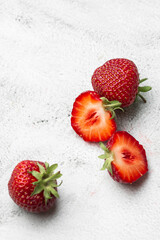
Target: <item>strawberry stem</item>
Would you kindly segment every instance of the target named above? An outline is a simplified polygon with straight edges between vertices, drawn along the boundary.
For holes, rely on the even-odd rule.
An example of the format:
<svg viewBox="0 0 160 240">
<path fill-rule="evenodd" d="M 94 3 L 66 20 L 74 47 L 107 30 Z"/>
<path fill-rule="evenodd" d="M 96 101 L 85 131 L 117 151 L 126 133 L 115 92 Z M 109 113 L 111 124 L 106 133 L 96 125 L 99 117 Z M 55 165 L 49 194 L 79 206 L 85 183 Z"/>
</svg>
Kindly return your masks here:
<svg viewBox="0 0 160 240">
<path fill-rule="evenodd" d="M 110 111 L 112 115 L 111 119 L 112 119 L 116 116 L 115 111 L 115 110 L 119 109 L 123 111 L 124 111 L 123 108 L 121 108 L 122 103 L 116 100 L 112 101 L 110 101 L 106 98 L 104 97 L 99 98 L 102 100 L 102 104 L 104 108 L 106 111 Z"/>
<path fill-rule="evenodd" d="M 104 149 L 104 154 L 100 155 L 99 157 L 100 159 L 104 159 L 105 161 L 101 169 L 102 170 L 103 170 L 107 169 L 111 174 L 112 176 L 113 174 L 112 167 L 113 155 L 111 151 L 107 148 L 106 147 L 101 141 L 100 144 L 99 142 L 101 148 L 102 148 L 103 151 Z"/>
<path fill-rule="evenodd" d="M 39 168 L 39 172 L 37 171 L 32 171 L 28 173 L 32 174 L 38 181 L 33 182 L 32 184 L 35 185 L 34 191 L 32 192 L 31 196 L 38 194 L 43 191 L 43 195 L 45 200 L 45 204 L 47 204 L 47 201 L 52 198 L 51 194 L 55 196 L 56 198 L 59 197 L 58 193 L 55 188 L 59 187 L 60 186 L 62 182 L 58 185 L 57 184 L 56 180 L 62 176 L 62 175 L 59 171 L 56 173 L 54 173 L 54 171 L 58 166 L 58 164 L 54 164 L 50 166 L 49 165 L 48 163 L 45 163 L 45 168 L 39 163 L 37 161 L 37 164 Z"/>
<path fill-rule="evenodd" d="M 142 99 L 145 104 L 147 102 L 145 98 L 139 93 L 143 92 L 147 92 L 151 90 L 153 88 L 149 86 L 142 86 L 144 87 L 139 86 L 138 88 L 138 92 L 137 95 L 136 100 L 137 98 L 138 97 L 140 97 Z M 140 84 L 148 79 L 146 78 L 139 80 L 139 84 Z"/>
<path fill-rule="evenodd" d="M 139 93 L 136 95 L 139 96 L 143 101 L 145 104 L 147 102 L 145 98 Z"/>
</svg>

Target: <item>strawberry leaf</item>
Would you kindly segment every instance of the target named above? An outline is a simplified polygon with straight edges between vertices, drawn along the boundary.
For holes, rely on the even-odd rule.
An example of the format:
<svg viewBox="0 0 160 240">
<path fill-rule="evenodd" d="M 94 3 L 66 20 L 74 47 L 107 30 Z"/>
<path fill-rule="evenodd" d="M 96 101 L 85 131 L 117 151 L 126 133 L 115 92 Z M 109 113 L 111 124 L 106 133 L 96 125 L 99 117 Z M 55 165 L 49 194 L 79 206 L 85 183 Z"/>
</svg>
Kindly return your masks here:
<svg viewBox="0 0 160 240">
<path fill-rule="evenodd" d="M 44 167 L 40 164 L 37 162 L 37 164 L 39 168 L 41 174 L 42 174 L 46 171 Z"/>
<path fill-rule="evenodd" d="M 135 101 L 137 101 L 137 97 L 139 97 L 144 101 L 142 102 L 146 103 L 146 99 L 139 93 L 143 92 L 147 92 L 151 90 L 153 88 L 149 86 L 141 86 L 143 87 L 139 86 L 138 88 L 138 92 L 136 96 Z M 139 84 L 147 80 L 147 78 L 145 78 L 140 80 L 139 79 Z"/>
<path fill-rule="evenodd" d="M 139 83 L 141 83 L 147 80 L 148 80 L 148 78 L 144 78 L 144 79 L 139 80 Z"/>
<path fill-rule="evenodd" d="M 103 155 L 98 156 L 98 158 L 103 159 L 107 158 L 106 157 L 106 154 L 101 154 Z"/>
<path fill-rule="evenodd" d="M 58 166 L 58 164 L 54 164 L 49 167 L 48 168 L 46 172 L 48 173 L 46 174 L 49 174 L 53 172 Z"/>
<path fill-rule="evenodd" d="M 49 167 L 49 165 L 46 161 L 45 164 L 46 169 L 50 168 Z"/>
<path fill-rule="evenodd" d="M 31 195 L 32 196 L 36 194 L 38 194 L 43 191 L 44 187 L 43 185 L 37 185 L 34 189 L 34 190 Z"/>
<path fill-rule="evenodd" d="M 113 175 L 112 166 L 111 162 L 112 164 L 112 159 L 107 159 L 104 163 L 102 168 L 100 169 L 103 170 L 107 169 L 111 174 L 112 175 Z"/>
<path fill-rule="evenodd" d="M 138 87 L 138 91 L 141 92 L 147 92 L 151 90 L 152 88 L 149 86 L 145 86 L 141 87 Z"/>
<path fill-rule="evenodd" d="M 31 173 L 37 180 L 41 180 L 42 176 L 41 173 L 40 173 L 36 171 L 30 171 L 32 172 L 28 172 Z"/>
<path fill-rule="evenodd" d="M 112 175 L 113 173 L 112 168 L 112 164 L 111 164 L 113 160 L 113 155 L 111 151 L 101 142 L 99 143 L 101 148 L 102 148 L 103 151 L 104 149 L 104 154 L 100 155 L 99 158 L 101 159 L 105 159 L 105 161 L 102 168 L 100 169 L 103 170 L 107 169 L 111 174 Z"/>
<path fill-rule="evenodd" d="M 55 187 L 53 188 L 58 187 L 64 182 L 62 180 L 60 183 L 60 184 L 57 185 L 56 183 L 51 183 L 50 186 Z"/>
<path fill-rule="evenodd" d="M 57 198 L 59 198 L 59 194 L 58 193 L 54 188 L 50 187 L 48 188 L 51 193 Z"/>
<path fill-rule="evenodd" d="M 47 201 L 52 198 L 50 194 L 50 190 L 49 192 L 48 189 L 45 188 L 44 191 L 43 195 L 44 195 L 45 200 L 45 204 L 47 204 Z"/>
<path fill-rule="evenodd" d="M 59 172 L 58 172 L 53 175 L 49 177 L 44 180 L 44 183 L 55 180 L 61 177 L 63 175 Z"/>
<path fill-rule="evenodd" d="M 99 144 L 102 150 L 106 151 L 104 152 L 109 152 L 109 150 L 101 141 Z"/>
</svg>

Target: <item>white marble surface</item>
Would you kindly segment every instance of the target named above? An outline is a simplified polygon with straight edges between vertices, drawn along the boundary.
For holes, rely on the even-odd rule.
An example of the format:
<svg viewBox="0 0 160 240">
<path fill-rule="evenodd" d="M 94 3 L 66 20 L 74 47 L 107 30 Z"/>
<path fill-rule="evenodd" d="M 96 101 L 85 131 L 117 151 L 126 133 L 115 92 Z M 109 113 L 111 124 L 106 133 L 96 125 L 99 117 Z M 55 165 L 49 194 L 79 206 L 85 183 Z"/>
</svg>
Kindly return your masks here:
<svg viewBox="0 0 160 240">
<path fill-rule="evenodd" d="M 0 240 L 29 240 L 33 239 L 40 240 L 48 239 L 63 240 L 89 240 L 105 239 L 118 240 L 141 240 L 160 239 L 160 153 L 160 141 L 159 131 L 160 105 L 159 95 L 160 83 L 160 5 L 158 0 L 63 0 L 0 0 L 0 140 L 0 176 L 1 180 L 0 203 Z M 125 113 L 119 113 L 117 120 L 119 130 L 126 130 L 139 140 L 146 150 L 149 164 L 149 173 L 139 181 L 131 186 L 119 184 L 113 181 L 107 173 L 100 171 L 103 162 L 96 157 L 102 153 L 97 143 L 90 144 L 85 142 L 74 133 L 70 125 L 70 115 L 75 97 L 83 91 L 92 89 L 90 78 L 95 69 L 110 58 L 123 57 L 133 60 L 136 64 L 139 70 L 141 78 L 148 77 L 148 83 L 154 88 L 146 95 L 147 101 L 146 105 L 140 102 L 129 107 Z M 8 194 L 7 184 L 14 166 L 23 159 L 31 159 L 58 163 L 63 176 L 63 184 L 59 189 L 60 197 L 55 208 L 49 213 L 38 215 L 28 213 L 15 206 Z"/>
</svg>

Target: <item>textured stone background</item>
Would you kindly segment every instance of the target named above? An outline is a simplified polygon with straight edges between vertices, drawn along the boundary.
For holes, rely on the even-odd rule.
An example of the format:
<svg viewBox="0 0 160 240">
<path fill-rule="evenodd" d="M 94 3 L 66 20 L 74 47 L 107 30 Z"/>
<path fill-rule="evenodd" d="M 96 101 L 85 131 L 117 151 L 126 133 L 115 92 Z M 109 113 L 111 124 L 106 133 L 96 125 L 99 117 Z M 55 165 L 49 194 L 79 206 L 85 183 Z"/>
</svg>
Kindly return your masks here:
<svg viewBox="0 0 160 240">
<path fill-rule="evenodd" d="M 85 0 L 0 0 L 0 140 L 0 176 L 1 180 L 0 203 L 0 236 L 2 240 L 19 240 L 34 239 L 38 240 L 51 239 L 59 240 L 88 239 L 95 240 L 100 239 L 127 240 L 156 240 L 160 239 L 160 168 L 159 151 L 160 141 L 159 132 L 160 102 L 159 97 L 160 79 L 160 5 L 158 0 Z M 100 171 L 103 161 L 97 158 L 102 152 L 97 144 L 88 144 L 75 134 L 70 125 L 70 116 L 74 99 L 83 91 L 92 89 L 90 79 L 94 70 L 108 60 L 117 57 L 124 57 L 133 60 L 136 64 L 139 70 L 141 78 L 149 77 L 148 84 L 153 87 L 152 91 L 146 94 L 147 104 L 140 102 L 131 106 L 123 113 L 117 115 L 118 129 L 127 131 L 137 138 L 146 149 L 149 165 L 149 173 L 133 185 L 124 185 L 114 182 L 107 173 Z M 15 165 L 20 161 L 25 159 L 29 159 L 52 162 L 57 162 L 63 175 L 63 184 L 59 189 L 60 197 L 55 208 L 51 212 L 41 215 L 30 214 L 17 207 L 12 201 L 8 194 L 7 184 L 11 173 Z"/>
</svg>

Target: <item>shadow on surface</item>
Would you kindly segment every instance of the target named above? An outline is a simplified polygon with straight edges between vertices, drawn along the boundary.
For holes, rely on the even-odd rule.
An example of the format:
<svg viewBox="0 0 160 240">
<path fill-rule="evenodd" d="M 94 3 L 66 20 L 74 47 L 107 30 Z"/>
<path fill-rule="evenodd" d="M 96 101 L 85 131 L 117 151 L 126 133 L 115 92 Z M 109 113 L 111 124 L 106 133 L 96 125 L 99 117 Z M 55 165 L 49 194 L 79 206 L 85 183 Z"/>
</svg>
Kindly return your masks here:
<svg viewBox="0 0 160 240">
<path fill-rule="evenodd" d="M 120 187 L 128 191 L 134 192 L 138 191 L 142 186 L 143 188 L 143 186 L 149 177 L 149 173 L 147 172 L 144 176 L 140 177 L 137 181 L 131 184 L 120 184 Z M 119 184 L 118 182 L 117 184 Z"/>
<path fill-rule="evenodd" d="M 57 213 L 59 208 L 59 203 L 56 202 L 54 206 L 49 210 L 47 212 L 37 213 L 30 213 L 26 214 L 29 216 L 27 217 L 33 219 L 30 221 L 34 221 L 33 220 L 38 222 L 39 225 L 39 223 L 43 225 L 44 224 L 46 223 L 46 219 L 48 222 L 48 220 L 53 219 L 57 217 Z"/>
<path fill-rule="evenodd" d="M 117 125 L 117 130 L 120 131 L 124 131 L 125 129 L 125 131 L 129 130 L 125 128 L 126 121 L 134 121 L 135 118 L 140 118 L 140 114 L 141 115 L 143 111 L 144 113 L 144 108 L 147 108 L 147 103 L 145 103 L 140 100 L 138 102 L 134 102 L 131 106 L 124 108 L 124 112 L 120 110 L 117 110 L 116 113 L 116 118 L 115 118 Z"/>
</svg>

